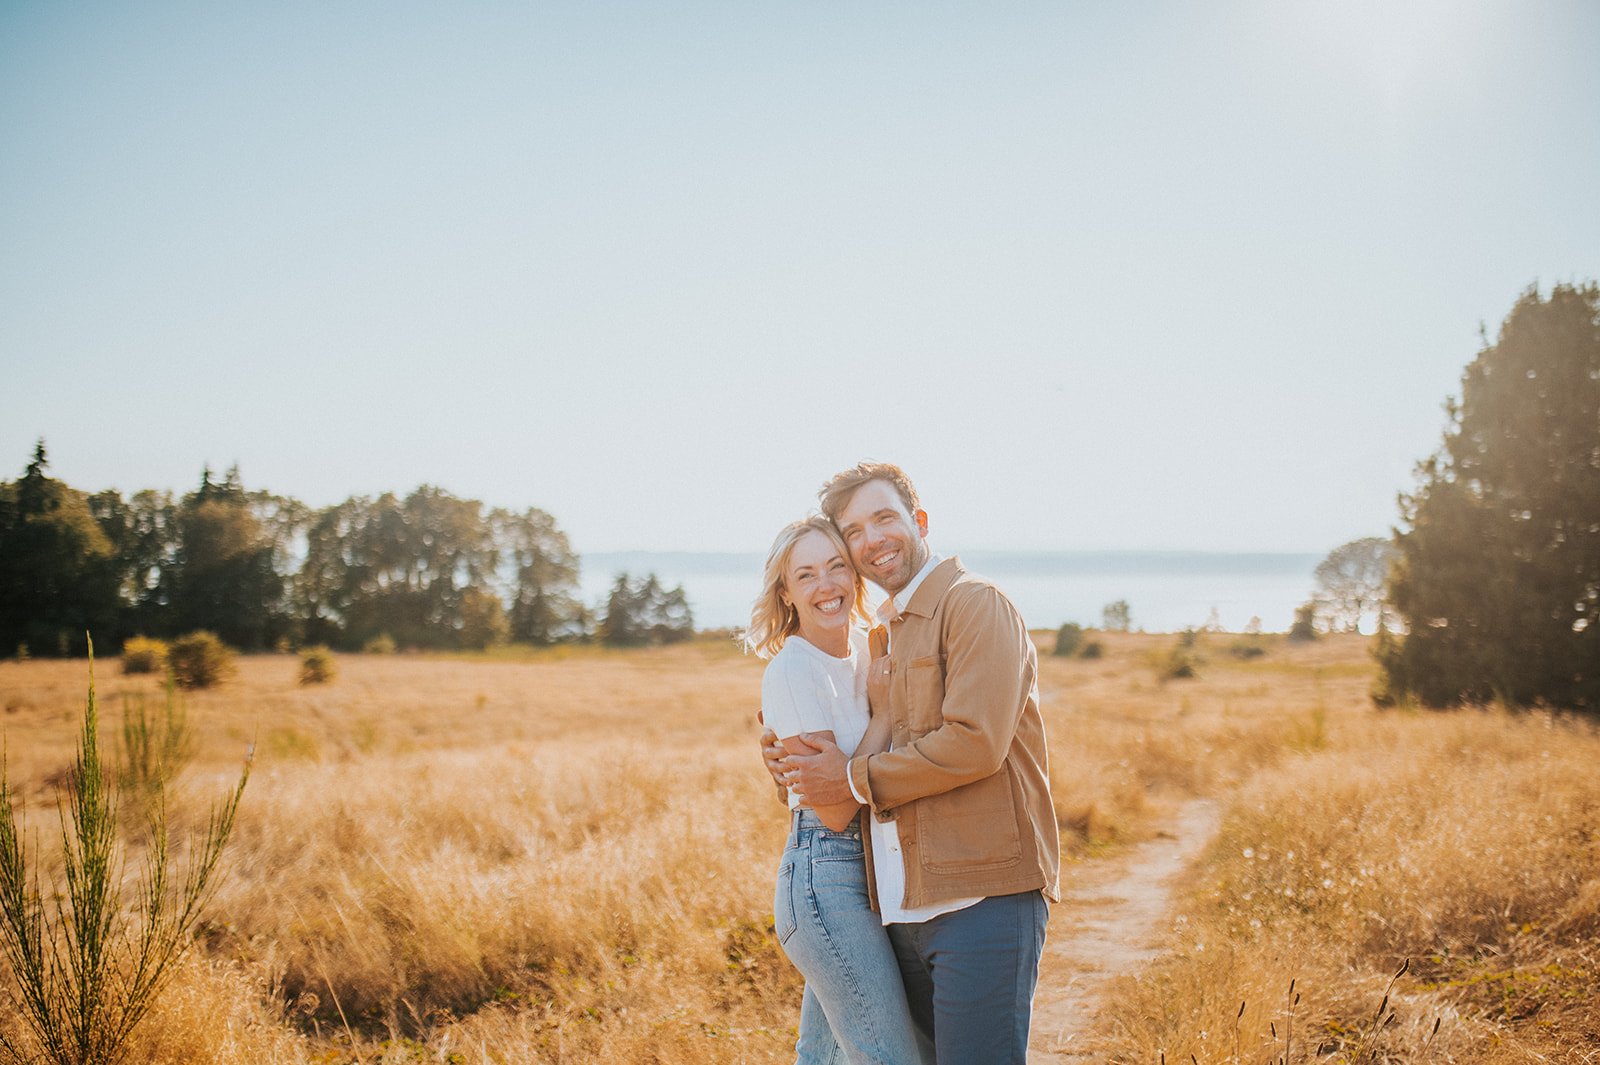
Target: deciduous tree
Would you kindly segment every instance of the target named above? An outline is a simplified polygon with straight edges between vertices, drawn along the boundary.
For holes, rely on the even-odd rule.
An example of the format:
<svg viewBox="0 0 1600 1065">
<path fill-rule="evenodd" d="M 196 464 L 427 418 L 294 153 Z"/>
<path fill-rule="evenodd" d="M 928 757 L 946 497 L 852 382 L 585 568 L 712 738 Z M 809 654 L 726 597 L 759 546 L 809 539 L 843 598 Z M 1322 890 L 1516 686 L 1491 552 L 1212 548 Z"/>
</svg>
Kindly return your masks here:
<svg viewBox="0 0 1600 1065">
<path fill-rule="evenodd" d="M 1374 617 L 1376 627 L 1384 627 L 1385 589 L 1389 568 L 1395 550 L 1388 539 L 1369 537 L 1349 542 L 1333 549 L 1314 571 L 1319 608 L 1331 631 L 1359 631 L 1362 621 L 1370 615 Z"/>
<path fill-rule="evenodd" d="M 542 646 L 582 634 L 585 612 L 578 594 L 579 558 L 551 515 L 535 507 L 519 513 L 498 509 L 490 513 L 491 534 L 498 550 L 506 594 L 510 639 Z"/>
</svg>

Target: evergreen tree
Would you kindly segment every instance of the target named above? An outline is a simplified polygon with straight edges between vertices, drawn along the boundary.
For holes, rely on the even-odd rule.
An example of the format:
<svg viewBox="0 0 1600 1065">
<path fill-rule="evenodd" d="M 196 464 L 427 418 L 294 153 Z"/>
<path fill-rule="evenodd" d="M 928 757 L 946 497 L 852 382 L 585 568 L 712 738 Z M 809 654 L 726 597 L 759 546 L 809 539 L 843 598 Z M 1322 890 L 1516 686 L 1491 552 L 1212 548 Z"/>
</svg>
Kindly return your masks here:
<svg viewBox="0 0 1600 1065">
<path fill-rule="evenodd" d="M 62 655 L 85 651 L 85 631 L 108 631 L 115 626 L 117 610 L 117 574 L 115 549 L 96 521 L 86 495 L 45 474 L 48 463 L 44 442 L 40 440 L 20 480 L 0 485 L 0 654 L 12 654 L 25 645 L 31 655 Z"/>
<path fill-rule="evenodd" d="M 603 643 L 615 646 L 638 646 L 683 641 L 693 636 L 693 617 L 682 585 L 669 590 L 663 588 L 654 572 L 641 579 L 634 579 L 624 572 L 619 573 L 607 599 L 598 634 Z"/>
<path fill-rule="evenodd" d="M 1600 711 L 1600 286 L 1557 285 L 1546 300 L 1532 289 L 1519 298 L 1492 345 L 1487 343 L 1465 371 L 1460 404 L 1448 403 L 1449 424 L 1441 450 L 1419 466 L 1418 489 L 1401 500 L 1405 528 L 1397 534 L 1398 559 L 1390 599 L 1409 631 L 1403 640 L 1387 641 L 1382 660 L 1387 691 L 1437 706 L 1500 699 L 1514 706 L 1540 704 Z"/>
</svg>

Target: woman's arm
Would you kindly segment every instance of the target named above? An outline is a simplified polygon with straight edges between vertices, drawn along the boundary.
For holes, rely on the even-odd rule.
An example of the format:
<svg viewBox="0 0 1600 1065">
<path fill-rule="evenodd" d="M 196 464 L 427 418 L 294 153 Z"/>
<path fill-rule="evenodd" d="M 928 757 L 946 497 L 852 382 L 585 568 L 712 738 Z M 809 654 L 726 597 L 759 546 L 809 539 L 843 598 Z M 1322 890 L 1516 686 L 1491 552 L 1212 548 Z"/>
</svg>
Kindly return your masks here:
<svg viewBox="0 0 1600 1065">
<path fill-rule="evenodd" d="M 874 714 L 871 718 L 862 739 L 851 756 L 857 756 L 881 753 L 889 749 L 891 724 L 888 712 Z"/>
<path fill-rule="evenodd" d="M 845 802 L 811 807 L 825 826 L 834 831 L 842 831 L 854 821 L 861 805 L 852 798 Z M 783 738 L 781 742 L 789 754 L 815 754 L 816 747 L 808 744 L 798 736 Z M 836 742 L 833 730 L 822 730 L 808 735 L 827 740 L 831 743 Z M 885 719 L 882 740 L 887 747 L 887 723 Z M 872 723 L 869 723 L 868 738 L 872 733 Z"/>
</svg>

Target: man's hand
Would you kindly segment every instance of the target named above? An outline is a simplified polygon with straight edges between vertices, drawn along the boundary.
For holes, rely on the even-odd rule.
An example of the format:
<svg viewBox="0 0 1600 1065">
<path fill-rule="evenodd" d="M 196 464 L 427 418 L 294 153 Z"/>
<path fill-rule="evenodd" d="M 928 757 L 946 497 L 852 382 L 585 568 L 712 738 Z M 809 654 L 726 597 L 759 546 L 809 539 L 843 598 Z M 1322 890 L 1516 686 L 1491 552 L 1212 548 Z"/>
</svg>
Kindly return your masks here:
<svg viewBox="0 0 1600 1065">
<path fill-rule="evenodd" d="M 807 804 L 816 807 L 856 801 L 848 785 L 848 759 L 835 743 L 825 738 L 814 738 L 812 734 L 802 733 L 796 739 L 818 753 L 811 754 L 790 754 L 787 759 L 789 771 L 785 779 Z"/>
</svg>

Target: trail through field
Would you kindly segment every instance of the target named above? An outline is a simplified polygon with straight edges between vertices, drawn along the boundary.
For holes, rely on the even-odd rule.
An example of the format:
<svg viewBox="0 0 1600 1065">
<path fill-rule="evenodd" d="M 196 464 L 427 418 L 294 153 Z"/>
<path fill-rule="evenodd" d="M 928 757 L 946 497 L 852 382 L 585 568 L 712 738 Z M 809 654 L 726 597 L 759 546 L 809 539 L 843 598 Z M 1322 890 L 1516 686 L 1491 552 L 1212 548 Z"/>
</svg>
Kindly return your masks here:
<svg viewBox="0 0 1600 1065">
<path fill-rule="evenodd" d="M 1097 1060 L 1086 1042 L 1103 993 L 1114 976 L 1135 972 L 1160 952 L 1160 941 L 1180 874 L 1216 831 L 1219 815 L 1215 802 L 1194 799 L 1182 806 L 1166 831 L 1120 858 L 1085 863 L 1070 870 L 1061 904 L 1053 907 L 1034 1005 L 1029 1060 L 1034 1065 L 1059 1065 Z"/>
</svg>

